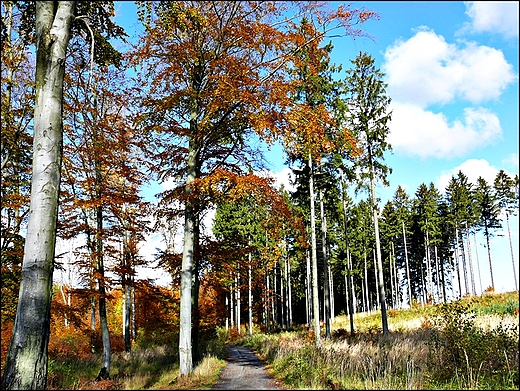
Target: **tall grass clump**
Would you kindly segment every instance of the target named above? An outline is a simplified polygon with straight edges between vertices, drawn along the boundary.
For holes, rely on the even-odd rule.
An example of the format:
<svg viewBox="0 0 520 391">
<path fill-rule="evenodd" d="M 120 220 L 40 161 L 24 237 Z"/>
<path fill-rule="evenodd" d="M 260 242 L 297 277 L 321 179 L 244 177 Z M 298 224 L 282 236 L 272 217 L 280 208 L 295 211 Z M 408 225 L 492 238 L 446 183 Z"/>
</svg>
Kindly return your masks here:
<svg viewBox="0 0 520 391">
<path fill-rule="evenodd" d="M 519 357 L 518 350 L 519 335 L 518 326 L 513 323 L 502 322 L 491 328 L 484 328 L 478 325 L 475 313 L 469 310 L 470 304 L 459 301 L 440 305 L 438 309 L 439 314 L 435 320 L 435 325 L 429 343 L 430 349 L 428 365 L 434 379 L 440 384 L 447 382 L 469 388 L 479 388 L 483 387 L 508 389 L 513 388 L 518 389 L 519 381 L 518 361 Z"/>
</svg>

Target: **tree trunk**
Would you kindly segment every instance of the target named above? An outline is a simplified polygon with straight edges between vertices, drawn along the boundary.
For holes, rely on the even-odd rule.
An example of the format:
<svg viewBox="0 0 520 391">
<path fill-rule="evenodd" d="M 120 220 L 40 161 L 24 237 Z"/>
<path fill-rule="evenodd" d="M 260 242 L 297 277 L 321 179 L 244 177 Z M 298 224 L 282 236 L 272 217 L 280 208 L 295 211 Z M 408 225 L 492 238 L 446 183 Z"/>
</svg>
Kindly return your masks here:
<svg viewBox="0 0 520 391">
<path fill-rule="evenodd" d="M 48 361 L 47 353 L 50 330 L 50 308 L 52 288 L 53 263 L 56 239 L 56 229 L 61 171 L 62 143 L 63 138 L 62 125 L 63 86 L 65 57 L 70 35 L 70 27 L 74 12 L 75 1 L 56 2 L 56 10 L 54 2 L 36 2 L 36 96 L 34 118 L 34 133 L 30 209 L 17 311 L 13 329 L 13 333 L 2 380 L 2 389 L 42 389 L 46 387 Z"/>
<path fill-rule="evenodd" d="M 187 167 L 188 173 L 185 192 L 187 197 L 185 205 L 184 246 L 183 250 L 181 278 L 180 307 L 179 360 L 179 374 L 182 376 L 190 374 L 193 370 L 192 351 L 192 338 L 191 333 L 192 329 L 192 288 L 195 242 L 195 230 L 197 217 L 197 213 L 194 202 L 190 197 L 192 193 L 191 185 L 196 178 L 198 170 L 198 151 L 197 144 L 195 140 L 196 128 L 195 119 L 197 113 L 192 113 L 192 120 L 190 126 L 191 135 L 189 144 L 188 161 Z"/>
<path fill-rule="evenodd" d="M 465 256 L 464 243 L 462 236 L 462 232 L 460 230 L 459 232 L 457 228 L 456 229 L 457 248 L 461 249 L 463 273 L 465 289 L 466 294 L 469 294 L 470 292 L 466 262 Z M 460 238 L 460 243 L 459 241 Z"/>
<path fill-rule="evenodd" d="M 129 232 L 125 227 L 123 238 L 123 243 L 122 260 L 125 270 L 122 276 L 122 297 L 123 301 L 122 306 L 123 337 L 125 346 L 125 351 L 130 353 L 131 349 L 131 299 L 132 291 L 129 283 L 130 277 L 127 271 L 132 266 L 130 261 L 131 257 L 129 246 Z"/>
<path fill-rule="evenodd" d="M 491 282 L 491 286 L 493 289 L 493 291 L 495 286 L 494 283 L 493 271 L 491 254 L 490 246 L 489 233 L 487 225 L 485 225 L 486 246 L 487 248 L 488 256 L 490 271 Z"/>
<path fill-rule="evenodd" d="M 371 194 L 371 198 L 374 226 L 376 245 L 377 264 L 378 274 L 378 286 L 382 323 L 383 335 L 388 335 L 389 332 L 388 327 L 386 309 L 386 296 L 384 286 L 383 268 L 381 250 L 379 228 L 379 223 L 375 190 L 374 168 L 372 160 L 372 153 L 369 145 L 368 151 L 370 168 Z"/>
<path fill-rule="evenodd" d="M 433 291 L 432 272 L 430 255 L 429 240 L 429 232 L 427 228 L 426 227 L 425 242 L 425 255 L 427 267 L 427 279 L 428 283 L 426 301 L 427 303 L 431 303 L 433 299 Z"/>
<path fill-rule="evenodd" d="M 200 222 L 199 213 L 196 213 L 194 231 L 194 254 L 193 265 L 192 288 L 192 336 L 191 334 L 192 342 L 192 361 L 194 364 L 199 362 L 199 333 L 200 325 L 199 302 L 200 274 L 199 270 L 200 262 L 200 257 L 201 255 L 199 250 L 200 246 L 199 239 L 200 241 Z"/>
<path fill-rule="evenodd" d="M 468 258 L 470 273 L 471 291 L 472 295 L 476 295 L 475 282 L 474 272 L 473 268 L 472 255 L 470 240 L 470 234 L 467 221 L 466 222 L 466 238 L 467 244 Z"/>
<path fill-rule="evenodd" d="M 365 309 L 369 314 L 371 313 L 368 288 L 368 283 L 367 264 L 366 254 L 366 250 L 364 247 L 364 270 L 365 290 L 365 305 L 366 303 Z"/>
<path fill-rule="evenodd" d="M 309 184 L 310 200 L 311 226 L 311 248 L 312 270 L 312 289 L 313 311 L 315 342 L 316 346 L 320 347 L 321 345 L 320 325 L 319 314 L 318 280 L 316 239 L 315 226 L 314 180 L 314 172 L 311 153 L 309 151 L 309 162 L 308 162 L 310 170 Z"/>
<path fill-rule="evenodd" d="M 324 212 L 323 197 L 323 193 L 320 188 L 319 192 L 321 223 L 322 254 L 323 252 L 324 276 L 325 283 L 324 292 L 324 317 L 326 329 L 326 338 L 330 338 L 331 334 L 331 327 L 330 323 L 331 311 L 331 295 L 330 291 L 329 270 L 327 251 L 326 236 L 327 232 L 326 221 L 326 217 Z"/>
<path fill-rule="evenodd" d="M 404 221 L 402 221 L 403 240 L 404 246 L 405 255 L 406 271 L 408 287 L 408 291 L 409 301 L 410 308 L 412 308 L 413 299 L 412 292 L 410 274 L 409 264 L 408 260 L 407 245 L 405 228 Z"/>
<path fill-rule="evenodd" d="M 343 220 L 345 240 L 345 244 L 347 255 L 347 269 L 345 277 L 346 288 L 347 292 L 346 293 L 347 305 L 349 310 L 350 330 L 351 334 L 354 334 L 354 324 L 353 320 L 354 314 L 354 304 L 352 298 L 354 293 L 353 290 L 354 290 L 352 282 L 352 272 L 350 256 L 348 237 L 348 226 L 346 204 L 345 194 L 346 186 L 344 177 L 344 173 L 345 172 L 341 171 L 342 181 L 341 179 L 342 193 L 343 215 Z"/>
<path fill-rule="evenodd" d="M 136 314 L 135 301 L 135 286 L 134 284 L 131 288 L 131 307 L 132 321 L 131 332 L 132 340 L 136 341 L 135 340 L 137 336 Z M 132 277 L 132 282 L 134 282 L 134 277 Z"/>
<path fill-rule="evenodd" d="M 458 245 L 458 240 L 457 240 L 454 253 L 454 266 L 456 270 L 457 274 L 458 288 L 459 298 L 463 297 L 462 296 L 462 286 L 460 268 L 459 262 Z M 457 228 L 456 231 L 457 233 Z"/>
<path fill-rule="evenodd" d="M 311 267 L 310 256 L 308 251 L 306 251 L 306 284 L 305 288 L 306 288 L 305 292 L 306 298 L 306 309 L 307 323 L 310 329 L 311 326 L 312 328 L 312 305 L 311 282 L 310 283 L 311 276 Z"/>
<path fill-rule="evenodd" d="M 517 292 L 518 290 L 518 283 L 514 259 L 514 255 L 512 243 L 510 228 L 509 218 L 509 214 L 506 209 L 506 218 L 507 222 L 508 234 L 509 239 L 511 256 L 513 272 L 513 276 L 515 283 L 515 288 Z"/>
<path fill-rule="evenodd" d="M 394 281 L 393 262 L 392 252 L 390 253 L 389 262 L 390 279 L 391 295 L 391 307 L 393 308 L 397 307 L 395 305 L 395 296 Z M 391 242 L 391 248 L 393 248 L 393 242 Z"/>
<path fill-rule="evenodd" d="M 125 352 L 131 352 L 131 330 L 130 326 L 131 322 L 131 286 L 126 283 L 123 287 L 123 331 L 125 347 Z"/>
<path fill-rule="evenodd" d="M 436 278 L 436 303 L 439 303 L 440 301 L 440 292 L 439 294 L 440 288 L 440 280 L 439 282 L 440 275 L 439 264 L 437 247 L 435 244 L 434 249 L 435 262 Z"/>
<path fill-rule="evenodd" d="M 253 331 L 253 323 L 252 302 L 252 265 L 251 267 L 252 260 L 252 256 L 251 251 L 249 251 L 248 258 L 249 263 L 248 268 L 248 310 L 249 334 L 252 335 Z"/>
<path fill-rule="evenodd" d="M 378 280 L 378 271 L 376 255 L 375 250 L 373 250 L 374 273 L 375 282 L 376 286 L 376 299 L 375 310 L 377 311 L 380 301 L 380 290 L 377 288 L 379 287 Z"/>
<path fill-rule="evenodd" d="M 241 334 L 241 291 L 240 287 L 241 283 L 240 274 L 240 266 L 238 262 L 237 264 L 237 268 L 235 277 L 236 291 L 236 321 L 238 334 Z"/>
<path fill-rule="evenodd" d="M 108 327 L 106 304 L 106 294 L 105 283 L 104 266 L 102 233 L 103 225 L 103 217 L 102 208 L 100 205 L 96 210 L 97 229 L 96 246 L 97 246 L 95 255 L 97 260 L 97 264 L 96 267 L 98 275 L 99 307 L 99 313 L 101 333 L 102 337 L 103 353 L 102 367 L 98 376 L 98 379 L 110 379 L 111 355 L 110 337 Z"/>
<path fill-rule="evenodd" d="M 478 245 L 475 231 L 473 234 L 473 235 L 475 247 L 476 262 L 477 268 L 478 277 L 479 281 L 480 293 L 481 295 L 483 291 L 482 283 L 481 274 L 479 257 L 478 250 Z"/>
<path fill-rule="evenodd" d="M 289 259 L 287 255 L 287 274 L 288 294 L 288 325 L 291 329 L 293 322 L 292 299 L 292 291 L 291 284 L 292 286 L 291 277 L 291 267 Z"/>
</svg>

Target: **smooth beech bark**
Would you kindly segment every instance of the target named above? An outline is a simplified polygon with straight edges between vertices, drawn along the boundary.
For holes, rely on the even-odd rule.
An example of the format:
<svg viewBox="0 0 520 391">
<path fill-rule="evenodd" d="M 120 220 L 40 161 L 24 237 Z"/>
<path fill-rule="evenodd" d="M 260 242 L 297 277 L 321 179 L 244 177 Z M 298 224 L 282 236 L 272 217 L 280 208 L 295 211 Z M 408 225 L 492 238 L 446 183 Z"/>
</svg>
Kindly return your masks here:
<svg viewBox="0 0 520 391">
<path fill-rule="evenodd" d="M 36 99 L 34 119 L 33 166 L 31 185 L 30 214 L 27 230 L 19 298 L 13 333 L 2 380 L 2 389 L 46 389 L 48 360 L 47 353 L 50 330 L 50 307 L 52 291 L 53 262 L 56 238 L 56 228 L 61 170 L 63 128 L 62 117 L 63 87 L 66 51 L 70 37 L 70 28 L 74 15 L 74 1 L 61 2 L 36 2 Z"/>
</svg>

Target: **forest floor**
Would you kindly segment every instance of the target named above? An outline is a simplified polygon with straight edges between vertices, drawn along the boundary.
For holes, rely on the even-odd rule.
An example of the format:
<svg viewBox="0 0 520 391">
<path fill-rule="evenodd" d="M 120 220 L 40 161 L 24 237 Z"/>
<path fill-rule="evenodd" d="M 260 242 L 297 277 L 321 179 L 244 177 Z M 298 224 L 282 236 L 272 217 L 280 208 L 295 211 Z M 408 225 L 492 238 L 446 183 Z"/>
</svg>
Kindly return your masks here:
<svg viewBox="0 0 520 391">
<path fill-rule="evenodd" d="M 253 351 L 246 347 L 235 345 L 225 345 L 228 353 L 227 364 L 222 371 L 220 375 L 219 382 L 211 389 L 216 390 L 282 390 L 278 382 L 271 377 L 264 366 L 264 363 L 257 357 Z"/>
</svg>

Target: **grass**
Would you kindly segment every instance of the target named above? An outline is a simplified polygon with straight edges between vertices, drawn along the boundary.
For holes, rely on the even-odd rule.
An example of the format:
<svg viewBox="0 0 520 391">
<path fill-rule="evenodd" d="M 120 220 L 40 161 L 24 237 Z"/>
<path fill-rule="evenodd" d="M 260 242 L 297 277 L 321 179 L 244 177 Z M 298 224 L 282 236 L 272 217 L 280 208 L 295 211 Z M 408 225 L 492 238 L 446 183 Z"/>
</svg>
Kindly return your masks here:
<svg viewBox="0 0 520 391">
<path fill-rule="evenodd" d="M 355 318 L 355 334 L 350 336 L 348 318 L 344 316 L 336 317 L 332 325 L 332 338 L 322 340 L 322 347 L 316 348 L 313 333 L 305 328 L 273 334 L 261 334 L 243 337 L 237 341 L 258 351 L 269 364 L 271 374 L 292 389 L 518 389 L 518 292 L 499 295 L 487 295 L 481 298 L 466 298 L 456 303 L 403 310 L 388 310 L 390 335 L 384 337 L 381 332 L 381 313 L 357 314 Z"/>
<path fill-rule="evenodd" d="M 321 348 L 315 347 L 313 331 L 303 327 L 276 333 L 261 333 L 256 327 L 252 336 L 219 330 L 217 338 L 204 345 L 205 356 L 190 376 L 178 377 L 178 351 L 175 341 L 165 346 L 158 346 L 145 349 L 136 348 L 130 353 L 114 353 L 112 359 L 112 381 L 93 382 L 101 365 L 99 357 L 92 356 L 82 360 L 72 357 L 52 360 L 50 364 L 48 389 L 210 389 L 218 380 L 218 376 L 225 364 L 225 343 L 242 344 L 255 350 L 267 364 L 268 370 L 286 389 L 518 389 L 518 292 L 504 294 L 490 294 L 479 297 L 469 297 L 448 305 L 433 305 L 405 310 L 388 310 L 389 336 L 381 335 L 381 313 L 355 314 L 355 334 L 351 336 L 348 316 L 339 316 L 334 319 L 330 340 L 323 338 Z"/>
<path fill-rule="evenodd" d="M 224 354 L 225 350 L 223 342 L 213 341 L 212 345 L 206 348 L 207 353 L 190 376 L 178 377 L 179 369 L 178 350 L 173 342 L 173 344 L 148 348 L 136 348 L 129 353 L 121 352 L 112 353 L 111 380 L 94 381 L 101 366 L 101 358 L 97 355 L 93 355 L 86 359 L 78 360 L 73 357 L 64 357 L 50 361 L 47 388 L 52 389 L 85 390 L 101 390 L 105 389 L 116 390 L 149 390 L 210 389 L 218 380 L 219 373 L 226 363 Z"/>
</svg>

